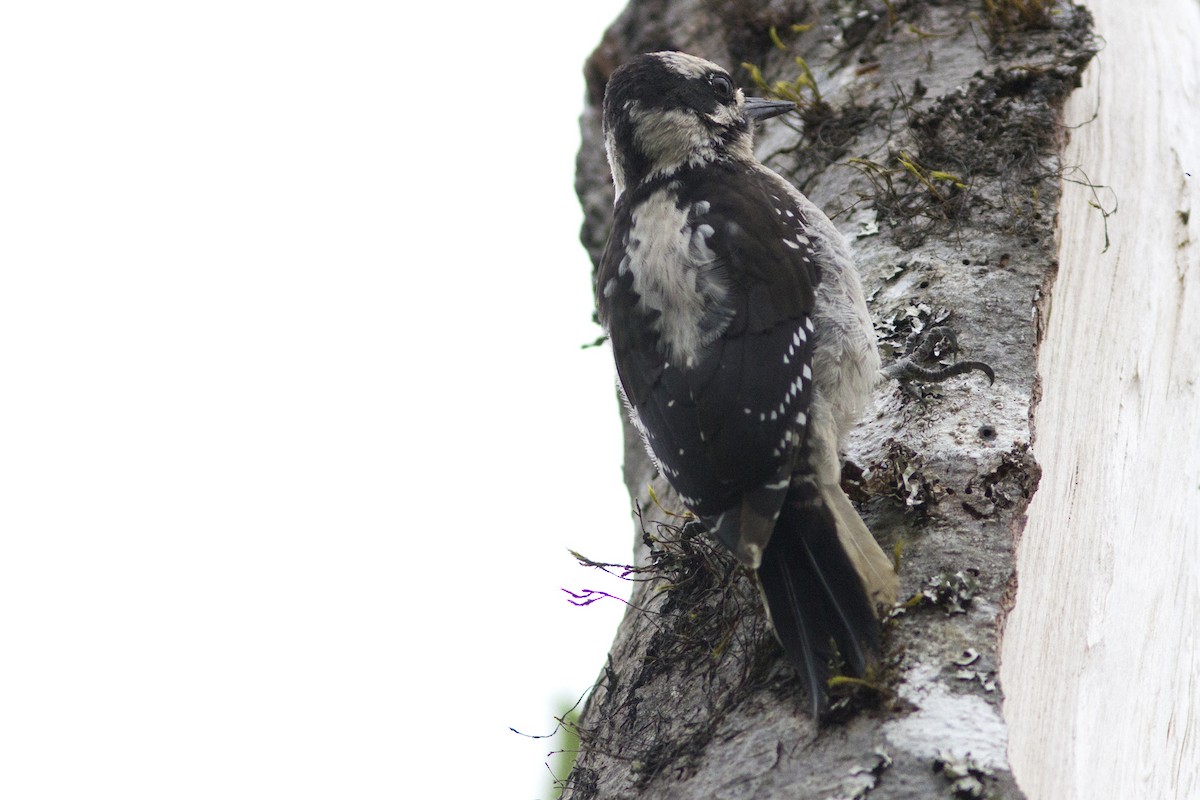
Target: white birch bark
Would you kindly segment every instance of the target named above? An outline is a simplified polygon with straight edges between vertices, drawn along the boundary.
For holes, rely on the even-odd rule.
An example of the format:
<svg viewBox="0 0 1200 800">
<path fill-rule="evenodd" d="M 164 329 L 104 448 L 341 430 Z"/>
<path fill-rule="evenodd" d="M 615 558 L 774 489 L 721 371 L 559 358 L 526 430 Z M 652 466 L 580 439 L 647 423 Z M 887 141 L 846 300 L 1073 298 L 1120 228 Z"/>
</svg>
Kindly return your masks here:
<svg viewBox="0 0 1200 800">
<path fill-rule="evenodd" d="M 1112 187 L 1095 193 L 1083 183 L 1065 182 L 1059 212 L 1059 273 L 1044 312 L 1038 370 L 1043 394 L 1034 414 L 1034 454 L 1043 471 L 1018 551 L 1016 602 L 1004 632 L 1001 669 L 1011 764 L 1019 784 L 1029 798 L 1200 798 L 1200 222 L 1197 218 L 1200 176 L 1200 5 L 1193 0 L 1130 3 L 1123 0 L 1089 0 L 1098 35 L 1106 44 L 1066 106 L 1066 123 L 1073 126 L 1063 164 L 1082 167 L 1067 177 Z M 1091 205 L 1095 201 L 1119 210 L 1107 217 Z"/>
</svg>

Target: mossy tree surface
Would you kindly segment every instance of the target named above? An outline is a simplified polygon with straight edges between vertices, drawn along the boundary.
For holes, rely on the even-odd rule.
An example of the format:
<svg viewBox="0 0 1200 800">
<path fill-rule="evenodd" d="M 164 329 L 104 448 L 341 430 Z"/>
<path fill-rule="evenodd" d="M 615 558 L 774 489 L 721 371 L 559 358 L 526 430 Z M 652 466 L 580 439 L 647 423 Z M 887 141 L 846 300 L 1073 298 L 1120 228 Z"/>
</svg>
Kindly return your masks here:
<svg viewBox="0 0 1200 800">
<path fill-rule="evenodd" d="M 1094 50 L 1087 13 L 1061 4 L 1034 22 L 996 20 L 997 1 L 974 4 L 634 0 L 611 27 L 585 68 L 590 83 L 576 185 L 586 214 L 582 241 L 597 260 L 611 220 L 612 192 L 600 132 L 599 105 L 608 73 L 632 54 L 665 48 L 689 51 L 730 67 L 752 93 L 753 64 L 766 87 L 785 80 L 800 93 L 817 86 L 799 119 L 772 122 L 759 131 L 758 155 L 833 216 L 854 250 L 887 361 L 906 355 L 929 327 L 946 326 L 956 331 L 960 353 L 933 352 L 929 358 L 986 360 L 997 373 L 994 386 L 977 372 L 913 392 L 881 381 L 871 410 L 847 447 L 846 487 L 886 550 L 898 550 L 903 596 L 912 600 L 885 623 L 886 669 L 873 685 L 839 685 L 835 715 L 819 732 L 806 716 L 796 681 L 765 626 L 752 585 L 727 556 L 668 512 L 681 509 L 627 425 L 625 478 L 643 515 L 637 522 L 635 587 L 629 610 L 579 724 L 582 748 L 564 795 L 569 798 L 829 798 L 1019 797 L 1006 757 L 996 659 L 997 628 L 1013 590 L 1013 543 L 1040 472 L 1029 451 L 1040 299 L 1055 274 L 1054 224 L 1061 173 L 1060 108 Z"/>
</svg>

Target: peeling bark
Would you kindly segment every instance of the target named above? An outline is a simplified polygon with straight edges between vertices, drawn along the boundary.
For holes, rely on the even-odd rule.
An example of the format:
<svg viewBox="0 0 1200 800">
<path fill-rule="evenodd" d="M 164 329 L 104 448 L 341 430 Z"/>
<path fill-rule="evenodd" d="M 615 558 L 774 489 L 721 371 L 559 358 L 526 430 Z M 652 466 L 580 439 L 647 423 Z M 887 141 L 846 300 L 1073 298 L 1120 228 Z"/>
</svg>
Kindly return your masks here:
<svg viewBox="0 0 1200 800">
<path fill-rule="evenodd" d="M 642 515 L 638 522 L 632 603 L 580 722 L 581 750 L 564 795 L 569 798 L 846 798 L 1020 797 L 1008 765 L 997 673 L 997 627 L 1013 590 L 1014 541 L 1040 473 L 1030 453 L 1030 407 L 1035 393 L 1036 306 L 1055 274 L 1054 224 L 1059 192 L 1060 109 L 1093 51 L 1088 13 L 1066 5 L 1036 26 L 988 24 L 982 7 L 914 2 L 856 6 L 838 3 L 635 0 L 609 30 L 585 69 L 590 84 L 576 184 L 586 216 L 581 238 L 596 261 L 609 228 L 612 196 L 600 133 L 599 105 L 607 75 L 633 53 L 662 49 L 683 49 L 733 68 L 746 61 L 758 67 L 768 83 L 796 80 L 800 55 L 811 70 L 821 98 L 802 87 L 804 123 L 770 123 L 759 132 L 758 155 L 833 216 L 854 250 L 887 360 L 903 357 L 934 325 L 954 328 L 961 353 L 932 356 L 987 361 L 997 372 L 994 386 L 976 372 L 914 393 L 881 381 L 873 408 L 848 445 L 845 486 L 885 550 L 900 547 L 902 596 L 913 599 L 884 624 L 886 671 L 873 686 L 839 686 L 836 718 L 818 730 L 806 715 L 796 681 L 765 625 L 752 585 L 727 556 L 662 509 L 681 509 L 651 465 L 635 432 L 626 425 L 625 478 Z M 749 71 L 738 75 L 751 92 Z"/>
</svg>

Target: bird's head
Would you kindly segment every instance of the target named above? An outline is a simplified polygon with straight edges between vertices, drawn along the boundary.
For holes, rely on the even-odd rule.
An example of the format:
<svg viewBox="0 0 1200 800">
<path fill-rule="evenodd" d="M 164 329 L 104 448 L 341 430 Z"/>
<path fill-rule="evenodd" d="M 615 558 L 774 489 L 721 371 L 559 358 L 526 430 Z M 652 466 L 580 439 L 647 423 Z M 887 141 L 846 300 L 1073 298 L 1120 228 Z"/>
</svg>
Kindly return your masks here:
<svg viewBox="0 0 1200 800">
<path fill-rule="evenodd" d="M 639 55 L 614 70 L 606 86 L 603 117 L 606 149 L 618 197 L 624 189 L 654 175 L 667 175 L 683 167 L 723 159 L 752 160 L 752 121 L 776 116 L 794 108 L 793 103 L 746 97 L 726 71 L 710 61 L 679 52 L 668 51 Z"/>
</svg>

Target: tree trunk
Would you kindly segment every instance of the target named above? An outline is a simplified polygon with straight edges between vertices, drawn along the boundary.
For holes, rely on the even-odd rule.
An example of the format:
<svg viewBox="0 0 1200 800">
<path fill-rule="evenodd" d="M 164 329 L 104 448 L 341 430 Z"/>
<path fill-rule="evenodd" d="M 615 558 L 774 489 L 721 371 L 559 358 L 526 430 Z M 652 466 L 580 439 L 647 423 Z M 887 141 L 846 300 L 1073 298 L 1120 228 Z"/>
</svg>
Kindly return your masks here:
<svg viewBox="0 0 1200 800">
<path fill-rule="evenodd" d="M 1004 679 L 1013 768 L 1026 793 L 1037 798 L 1200 798 L 1200 358 L 1200 221 L 1194 218 L 1200 172 L 1200 7 L 1192 0 L 1136 4 L 1113 0 L 1093 0 L 1097 33 L 1106 44 L 1068 104 L 1066 122 L 1074 125 L 1064 163 L 1081 165 L 1065 186 L 1059 213 L 1060 269 L 1050 303 L 1043 303 L 1039 371 L 1043 395 L 1036 409 L 1034 453 L 1044 473 L 1029 511 L 1017 561 L 1020 585 L 1004 637 Z M 1109 186 L 1094 193 L 1087 179 Z"/>
<path fill-rule="evenodd" d="M 744 62 L 760 69 L 762 81 L 801 101 L 804 124 L 772 121 L 760 130 L 758 155 L 832 215 L 852 244 L 887 361 L 907 354 L 933 326 L 953 328 L 963 358 L 987 361 L 997 372 L 994 386 L 978 373 L 914 391 L 881 380 L 873 408 L 848 445 L 845 486 L 885 549 L 898 551 L 904 603 L 884 624 L 886 669 L 871 685 L 839 685 L 833 718 L 819 729 L 805 714 L 796 679 L 768 631 L 753 587 L 729 557 L 670 514 L 682 509 L 647 458 L 636 433 L 627 424 L 625 478 L 641 513 L 637 528 L 633 594 L 610 656 L 579 722 L 581 750 L 566 789 L 567 798 L 846 798 L 1021 797 L 1008 764 L 996 660 L 999 622 L 1014 590 L 1014 544 L 1040 473 L 1030 451 L 1039 313 L 1056 270 L 1054 228 L 1062 175 L 1060 109 L 1094 50 L 1088 13 L 1065 5 L 1046 15 L 1016 13 L 1038 3 L 994 0 L 986 7 L 895 1 L 848 11 L 844 2 L 746 2 L 742 0 L 634 0 L 609 30 L 586 66 L 589 87 L 576 185 L 586 214 L 582 241 L 597 260 L 611 220 L 612 192 L 601 138 L 599 106 L 608 74 L 635 52 L 682 49 L 735 69 Z M 764 94 L 751 68 L 737 73 L 749 93 Z"/>
</svg>

